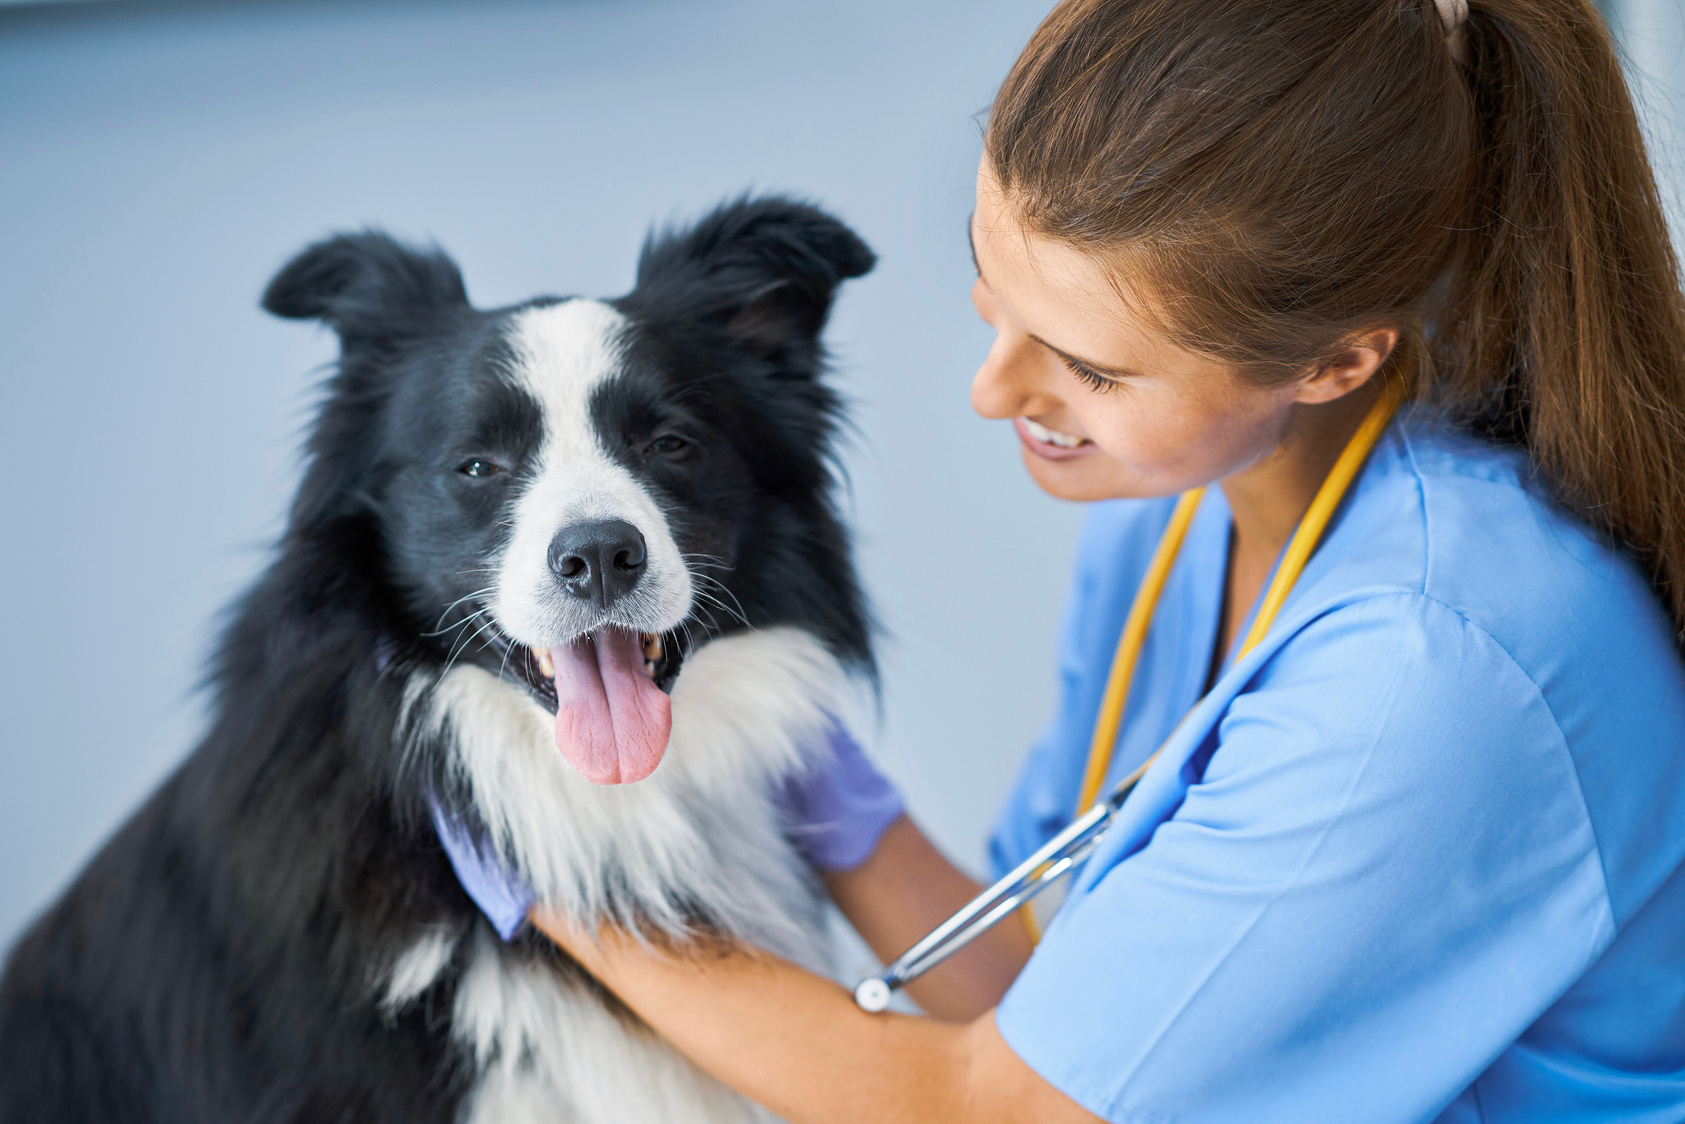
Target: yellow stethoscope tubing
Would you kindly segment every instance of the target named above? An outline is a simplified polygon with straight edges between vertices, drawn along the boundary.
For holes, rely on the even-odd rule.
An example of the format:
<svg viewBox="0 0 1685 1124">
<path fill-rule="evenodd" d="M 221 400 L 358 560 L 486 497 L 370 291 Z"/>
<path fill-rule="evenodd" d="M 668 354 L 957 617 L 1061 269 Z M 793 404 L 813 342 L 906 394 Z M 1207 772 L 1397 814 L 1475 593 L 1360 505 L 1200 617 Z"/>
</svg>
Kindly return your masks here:
<svg viewBox="0 0 1685 1124">
<path fill-rule="evenodd" d="M 1127 702 L 1136 664 L 1171 569 L 1207 488 L 1201 486 L 1181 493 L 1131 605 L 1111 666 L 1096 718 L 1075 814 L 1079 815 L 1094 805 L 1113 757 L 1113 748 Z M 1144 772 L 1151 759 L 1139 769 Z"/>
<path fill-rule="evenodd" d="M 1074 822 L 875 975 L 860 981 L 854 992 L 856 1003 L 867 1012 L 884 1011 L 893 992 L 955 953 L 1013 912 L 1018 912 L 1033 941 L 1039 941 L 1039 928 L 1030 900 L 1044 886 L 1069 871 L 1097 846 L 1118 808 L 1164 750 L 1162 746 L 1113 788 L 1101 808 L 1099 795 L 1112 761 L 1135 667 L 1168 577 L 1205 491 L 1201 486 L 1180 495 L 1133 600 L 1108 675 L 1097 715 Z M 1389 378 L 1319 487 L 1290 540 L 1249 629 L 1234 657 L 1236 662 L 1263 640 L 1365 461 L 1401 404 L 1404 391 L 1403 380 Z"/>
</svg>

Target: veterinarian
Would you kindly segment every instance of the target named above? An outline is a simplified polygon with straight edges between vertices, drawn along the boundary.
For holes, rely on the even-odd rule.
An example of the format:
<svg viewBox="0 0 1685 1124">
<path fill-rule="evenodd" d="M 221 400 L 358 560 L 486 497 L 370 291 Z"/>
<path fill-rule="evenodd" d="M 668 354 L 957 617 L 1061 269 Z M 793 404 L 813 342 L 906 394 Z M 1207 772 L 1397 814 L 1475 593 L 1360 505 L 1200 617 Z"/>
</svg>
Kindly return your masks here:
<svg viewBox="0 0 1685 1124">
<path fill-rule="evenodd" d="M 1585 0 L 1070 0 L 1049 15 L 1007 77 L 990 114 L 971 230 L 977 309 L 998 335 L 971 388 L 977 411 L 1014 422 L 1029 472 L 1053 496 L 1090 502 L 1061 640 L 1062 702 L 1012 790 L 990 847 L 998 871 L 1020 862 L 1115 781 L 1152 762 L 1037 945 L 1029 923 L 1007 922 L 910 989 L 927 1016 L 864 1013 L 838 985 L 751 949 L 656 950 L 619 931 L 583 932 L 538 908 L 530 918 L 699 1066 L 792 1122 L 1685 1120 L 1685 371 L 1685 301 L 1633 110 L 1603 23 Z M 894 957 L 979 889 L 932 848 L 852 741 L 838 736 L 836 764 L 795 799 L 830 892 L 874 949 Z M 463 880 L 492 913 L 508 888 L 468 865 Z"/>
</svg>

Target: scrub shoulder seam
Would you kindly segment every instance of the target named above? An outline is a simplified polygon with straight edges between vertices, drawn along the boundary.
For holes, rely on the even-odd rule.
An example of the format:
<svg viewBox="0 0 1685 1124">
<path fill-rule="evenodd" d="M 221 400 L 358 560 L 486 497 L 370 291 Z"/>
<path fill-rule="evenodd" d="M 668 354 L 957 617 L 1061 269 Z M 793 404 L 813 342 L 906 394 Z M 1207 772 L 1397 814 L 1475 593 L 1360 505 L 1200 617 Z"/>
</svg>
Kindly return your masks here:
<svg viewBox="0 0 1685 1124">
<path fill-rule="evenodd" d="M 1597 850 L 1598 868 L 1602 879 L 1605 904 L 1610 912 L 1611 924 L 1614 914 L 1614 900 L 1602 841 L 1599 837 L 1597 823 L 1590 810 L 1578 764 L 1550 700 L 1531 673 L 1518 661 L 1510 650 L 1490 632 L 1457 607 L 1424 592 L 1419 595 L 1424 601 L 1440 607 L 1461 621 L 1465 628 L 1482 638 L 1498 651 L 1529 685 L 1550 718 L 1560 752 L 1566 757 L 1569 772 L 1573 779 L 1580 810 Z"/>
</svg>

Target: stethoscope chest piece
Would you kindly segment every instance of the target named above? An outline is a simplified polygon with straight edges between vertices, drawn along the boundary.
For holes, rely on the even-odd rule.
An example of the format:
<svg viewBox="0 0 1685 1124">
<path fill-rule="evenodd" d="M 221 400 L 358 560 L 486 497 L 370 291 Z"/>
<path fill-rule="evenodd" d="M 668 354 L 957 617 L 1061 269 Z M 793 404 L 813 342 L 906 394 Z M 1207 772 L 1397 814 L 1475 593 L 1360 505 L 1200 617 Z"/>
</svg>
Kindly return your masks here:
<svg viewBox="0 0 1685 1124">
<path fill-rule="evenodd" d="M 860 981 L 854 991 L 854 998 L 857 1005 L 861 1010 L 871 1013 L 879 1013 L 888 1008 L 892 995 L 892 990 L 883 979 L 873 976 Z"/>
</svg>

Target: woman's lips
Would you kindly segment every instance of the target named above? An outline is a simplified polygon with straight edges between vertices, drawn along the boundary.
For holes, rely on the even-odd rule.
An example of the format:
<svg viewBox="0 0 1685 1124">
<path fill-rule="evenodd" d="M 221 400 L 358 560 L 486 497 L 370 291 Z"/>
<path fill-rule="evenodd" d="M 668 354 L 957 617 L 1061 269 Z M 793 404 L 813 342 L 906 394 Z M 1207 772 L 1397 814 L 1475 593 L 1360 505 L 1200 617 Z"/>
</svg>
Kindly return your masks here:
<svg viewBox="0 0 1685 1124">
<path fill-rule="evenodd" d="M 1081 443 L 1073 447 L 1057 444 L 1039 437 L 1030 429 L 1029 419 L 1016 416 L 1013 420 L 1014 427 L 1024 446 L 1033 453 L 1047 460 L 1056 461 L 1070 460 L 1090 455 L 1098 449 L 1093 442 L 1085 438 L 1081 439 Z M 1045 427 L 1041 427 L 1038 423 L 1037 427 L 1048 433 Z"/>
</svg>

